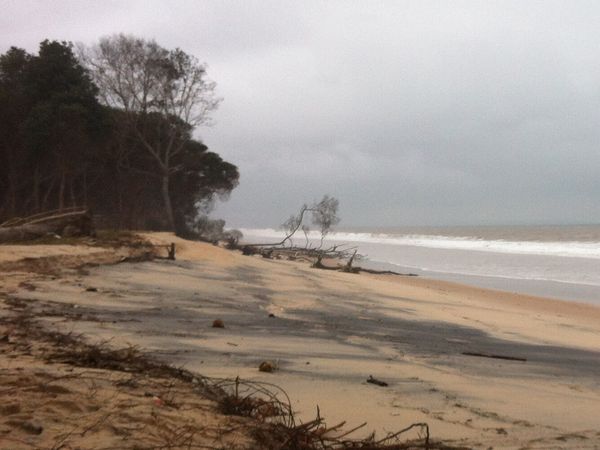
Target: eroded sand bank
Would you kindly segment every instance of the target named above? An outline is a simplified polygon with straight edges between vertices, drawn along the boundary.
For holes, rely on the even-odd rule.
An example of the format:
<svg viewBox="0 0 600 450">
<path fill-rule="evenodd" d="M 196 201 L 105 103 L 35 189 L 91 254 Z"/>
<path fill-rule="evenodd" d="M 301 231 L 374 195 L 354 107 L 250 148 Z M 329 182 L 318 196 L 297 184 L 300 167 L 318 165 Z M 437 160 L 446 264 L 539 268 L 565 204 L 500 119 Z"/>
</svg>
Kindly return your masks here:
<svg viewBox="0 0 600 450">
<path fill-rule="evenodd" d="M 89 275 L 73 275 L 64 279 L 35 281 L 35 290 L 14 288 L 14 294 L 24 299 L 75 304 L 84 320 L 49 318 L 64 330 L 77 332 L 115 345 L 136 344 L 170 362 L 212 377 L 241 377 L 275 383 L 286 390 L 301 418 L 314 418 L 317 404 L 330 423 L 347 420 L 350 426 L 368 421 L 365 430 L 392 431 L 414 422 L 426 421 L 436 438 L 451 439 L 479 448 L 593 448 L 600 445 L 600 310 L 590 306 L 482 290 L 449 283 L 404 277 L 355 275 L 311 269 L 306 263 L 265 260 L 241 255 L 204 244 L 179 240 L 167 234 L 154 234 L 149 237 L 157 242 L 177 242 L 177 260 L 106 266 L 90 269 Z M 270 375 L 256 370 L 262 360 L 276 361 L 280 370 Z M 467 356 L 464 352 L 509 356 L 527 360 L 516 361 Z M 390 384 L 381 388 L 365 382 L 369 374 Z M 224 330 L 210 327 L 216 317 L 225 321 Z"/>
</svg>

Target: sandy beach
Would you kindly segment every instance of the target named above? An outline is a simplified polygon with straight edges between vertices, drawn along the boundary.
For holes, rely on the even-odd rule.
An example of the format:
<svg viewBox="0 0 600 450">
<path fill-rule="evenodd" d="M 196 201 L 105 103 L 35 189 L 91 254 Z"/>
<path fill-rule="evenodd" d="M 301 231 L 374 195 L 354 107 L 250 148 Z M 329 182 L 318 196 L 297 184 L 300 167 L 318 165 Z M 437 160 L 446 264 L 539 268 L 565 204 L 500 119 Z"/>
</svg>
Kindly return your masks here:
<svg viewBox="0 0 600 450">
<path fill-rule="evenodd" d="M 318 408 L 329 424 L 346 420 L 348 429 L 367 421 L 358 434 L 393 432 L 415 422 L 427 422 L 434 438 L 472 448 L 600 448 L 600 309 L 589 305 L 504 293 L 416 277 L 352 274 L 312 269 L 307 262 L 270 260 L 246 256 L 203 243 L 184 241 L 164 232 L 144 235 L 156 244 L 177 243 L 177 261 L 159 260 L 92 267 L 55 276 L 28 274 L 11 265 L 3 274 L 2 287 L 6 298 L 30 303 L 46 328 L 81 334 L 92 342 L 107 342 L 117 348 L 133 345 L 166 362 L 209 377 L 246 379 L 272 383 L 284 389 L 301 421 L 313 419 Z M 39 256 L 40 248 L 22 246 L 0 251 L 0 264 L 13 264 L 23 258 Z M 97 249 L 51 248 L 52 254 L 92 256 Z M 77 317 L 42 313 L 50 307 L 60 310 L 77 308 Z M 261 361 L 271 361 L 278 369 L 271 374 L 257 371 Z M 10 434 L 7 415 L 0 417 L 0 430 Z M 388 387 L 366 383 L 369 375 L 386 382 Z M 0 354 L 3 371 L 15 364 Z M 225 328 L 210 327 L 214 319 L 223 319 Z"/>
</svg>

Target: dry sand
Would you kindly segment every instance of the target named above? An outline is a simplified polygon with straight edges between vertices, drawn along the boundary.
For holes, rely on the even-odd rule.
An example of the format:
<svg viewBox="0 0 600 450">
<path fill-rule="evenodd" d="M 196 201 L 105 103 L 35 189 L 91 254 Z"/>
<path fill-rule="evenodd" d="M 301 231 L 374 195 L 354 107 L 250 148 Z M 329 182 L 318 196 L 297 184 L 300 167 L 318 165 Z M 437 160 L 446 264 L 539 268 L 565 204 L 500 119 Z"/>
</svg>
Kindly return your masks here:
<svg viewBox="0 0 600 450">
<path fill-rule="evenodd" d="M 136 246 L 109 248 L 90 247 L 83 239 L 79 245 L 46 245 L 0 246 L 0 449 L 82 449 L 169 448 L 246 449 L 253 442 L 248 433 L 250 420 L 239 417 L 226 416 L 219 411 L 214 394 L 209 395 L 201 377 L 191 379 L 181 372 L 151 361 L 131 347 L 113 352 L 104 344 L 90 346 L 64 327 L 65 321 L 84 321 L 95 320 L 93 316 L 80 312 L 77 304 L 23 301 L 11 295 L 20 290 L 33 291 L 38 282 L 58 280 L 68 282 L 68 274 L 80 276 L 87 272 L 81 265 L 113 264 L 127 257 L 138 257 L 149 249 Z M 48 316 L 59 318 L 59 327 L 40 327 L 39 321 Z"/>
<path fill-rule="evenodd" d="M 411 277 L 357 275 L 311 269 L 306 263 L 267 260 L 244 256 L 206 244 L 184 241 L 167 234 L 156 233 L 146 236 L 158 243 L 177 242 L 177 260 L 103 266 L 57 279 L 33 279 L 33 286 L 13 287 L 13 296 L 41 304 L 65 304 L 77 306 L 78 317 L 46 317 L 49 326 L 84 334 L 94 341 L 110 339 L 113 346 L 136 344 L 165 360 L 211 377 L 240 377 L 274 383 L 285 389 L 300 417 L 306 420 L 315 417 L 317 404 L 329 423 L 347 420 L 350 427 L 368 421 L 367 429 L 383 434 L 423 420 L 429 424 L 434 437 L 478 448 L 600 448 L 600 309 L 590 306 L 504 293 Z M 463 355 L 467 352 L 517 357 L 527 361 L 502 360 Z M 256 370 L 263 359 L 275 362 L 280 369 L 270 374 Z M 381 388 L 365 382 L 369 374 L 390 384 Z M 225 329 L 210 327 L 215 318 L 224 320 Z"/>
</svg>

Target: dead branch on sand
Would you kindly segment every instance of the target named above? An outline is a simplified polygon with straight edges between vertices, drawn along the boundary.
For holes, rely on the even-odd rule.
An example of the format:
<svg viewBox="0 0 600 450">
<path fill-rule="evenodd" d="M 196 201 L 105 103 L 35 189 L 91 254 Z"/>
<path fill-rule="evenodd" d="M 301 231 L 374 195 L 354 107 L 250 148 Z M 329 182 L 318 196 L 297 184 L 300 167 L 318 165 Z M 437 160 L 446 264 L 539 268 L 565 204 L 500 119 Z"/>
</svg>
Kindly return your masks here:
<svg viewBox="0 0 600 450">
<path fill-rule="evenodd" d="M 279 259 L 295 261 L 306 261 L 311 263 L 311 267 L 318 269 L 344 272 L 357 274 L 363 272 L 371 274 L 386 275 L 411 276 L 418 276 L 413 273 L 401 273 L 388 270 L 380 270 L 370 269 L 359 266 L 354 266 L 354 262 L 365 257 L 357 252 L 357 247 L 344 247 L 344 245 L 338 245 L 324 249 L 300 247 L 293 247 L 271 246 L 262 244 L 260 245 L 245 245 L 239 248 L 243 255 L 250 256 L 259 255 L 266 259 Z M 336 265 L 327 265 L 323 263 L 324 260 L 333 261 Z"/>
<path fill-rule="evenodd" d="M 95 234 L 91 215 L 87 209 L 83 208 L 71 208 L 66 210 L 51 211 L 23 218 L 14 218 L 0 225 L 0 243 L 25 241 L 49 235 L 62 237 L 83 236 L 92 236 Z"/>
</svg>

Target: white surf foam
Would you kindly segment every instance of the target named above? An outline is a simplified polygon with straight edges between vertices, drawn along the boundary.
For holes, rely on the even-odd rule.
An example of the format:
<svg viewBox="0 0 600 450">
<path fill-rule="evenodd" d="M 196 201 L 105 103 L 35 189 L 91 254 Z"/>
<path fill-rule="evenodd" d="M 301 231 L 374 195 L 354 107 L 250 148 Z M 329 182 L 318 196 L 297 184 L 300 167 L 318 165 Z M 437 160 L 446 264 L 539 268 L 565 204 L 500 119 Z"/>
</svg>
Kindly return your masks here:
<svg viewBox="0 0 600 450">
<path fill-rule="evenodd" d="M 327 235 L 327 241 L 355 243 L 364 243 L 397 246 L 411 246 L 438 249 L 444 249 L 517 254 L 587 258 L 600 259 L 600 242 L 560 241 L 520 241 L 498 240 L 486 240 L 473 237 L 459 237 L 435 235 L 402 235 L 378 233 L 366 233 L 337 232 Z M 283 232 L 275 229 L 242 229 L 244 236 L 255 238 L 262 238 L 271 241 L 283 238 Z M 319 235 L 315 232 L 310 232 L 309 238 L 318 239 Z M 299 233 L 295 238 L 298 243 L 303 240 L 303 236 Z"/>
</svg>

